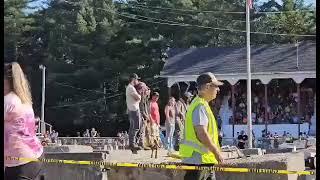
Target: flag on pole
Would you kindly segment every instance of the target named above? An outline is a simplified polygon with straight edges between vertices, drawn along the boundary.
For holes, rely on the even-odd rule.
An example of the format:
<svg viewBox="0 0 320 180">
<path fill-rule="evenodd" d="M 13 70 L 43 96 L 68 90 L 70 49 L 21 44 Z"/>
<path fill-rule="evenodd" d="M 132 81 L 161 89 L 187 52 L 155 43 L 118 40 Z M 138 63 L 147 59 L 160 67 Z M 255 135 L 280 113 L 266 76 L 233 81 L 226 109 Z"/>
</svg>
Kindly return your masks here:
<svg viewBox="0 0 320 180">
<path fill-rule="evenodd" d="M 253 10 L 253 0 L 247 0 L 247 4 L 251 10 L 252 8 Z"/>
</svg>

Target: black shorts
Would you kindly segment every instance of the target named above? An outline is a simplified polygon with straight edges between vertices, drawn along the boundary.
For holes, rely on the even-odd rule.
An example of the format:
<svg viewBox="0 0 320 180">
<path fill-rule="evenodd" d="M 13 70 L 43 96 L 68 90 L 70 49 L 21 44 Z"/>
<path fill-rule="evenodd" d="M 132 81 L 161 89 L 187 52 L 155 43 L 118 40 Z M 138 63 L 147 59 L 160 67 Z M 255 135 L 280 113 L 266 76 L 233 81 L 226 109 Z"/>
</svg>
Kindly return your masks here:
<svg viewBox="0 0 320 180">
<path fill-rule="evenodd" d="M 245 143 L 243 142 L 238 142 L 238 148 L 241 149 L 245 149 Z"/>
<path fill-rule="evenodd" d="M 28 163 L 23 165 L 12 167 L 7 167 L 5 168 L 4 179 L 7 180 L 35 180 L 38 176 L 39 175 L 42 168 L 42 163 L 40 162 L 30 162 Z"/>
</svg>

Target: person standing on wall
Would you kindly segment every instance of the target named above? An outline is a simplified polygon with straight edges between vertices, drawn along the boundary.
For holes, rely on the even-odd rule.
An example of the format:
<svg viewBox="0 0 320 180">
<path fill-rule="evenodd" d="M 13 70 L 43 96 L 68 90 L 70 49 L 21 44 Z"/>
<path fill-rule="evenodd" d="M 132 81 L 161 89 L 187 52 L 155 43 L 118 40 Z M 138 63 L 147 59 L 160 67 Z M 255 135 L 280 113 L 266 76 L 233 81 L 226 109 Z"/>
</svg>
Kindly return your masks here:
<svg viewBox="0 0 320 180">
<path fill-rule="evenodd" d="M 182 163 L 196 165 L 208 165 L 213 166 L 224 162 L 221 152 L 220 147 L 218 140 L 219 134 L 216 120 L 210 107 L 208 103 L 216 98 L 218 92 L 220 91 L 219 86 L 223 85 L 223 83 L 217 80 L 212 73 L 204 73 L 197 78 L 198 94 L 193 100 L 187 110 L 185 122 L 185 132 L 183 141 L 180 143 L 179 152 L 182 159 Z M 215 175 L 210 172 L 203 170 L 197 171 L 187 171 L 187 172 L 184 178 L 186 180 L 206 180 L 211 174 L 211 178 L 215 178 Z"/>
<path fill-rule="evenodd" d="M 36 159 L 40 158 L 43 153 L 43 148 L 40 141 L 36 135 L 36 128 L 35 124 L 36 120 L 32 106 L 32 98 L 29 84 L 19 64 L 15 62 L 4 65 L 4 154 L 5 158 L 4 163 L 5 170 L 4 179 L 9 180 L 23 180 L 21 179 L 35 180 L 41 171 L 42 166 L 41 162 L 22 161 L 10 158 L 11 157 L 16 157 Z"/>
<path fill-rule="evenodd" d="M 141 123 L 141 115 L 140 111 L 139 104 L 141 100 L 141 97 L 136 90 L 134 86 L 135 86 L 139 83 L 139 79 L 138 75 L 134 73 L 129 78 L 129 83 L 127 87 L 126 88 L 126 102 L 128 111 L 128 115 L 130 124 L 129 131 L 129 147 L 133 153 L 137 154 L 137 150 L 141 150 L 141 149 L 137 144 L 137 135 L 139 131 Z"/>
<path fill-rule="evenodd" d="M 190 92 L 185 92 L 183 96 L 177 101 L 176 106 L 176 119 L 175 138 L 176 138 L 175 149 L 177 152 L 179 149 L 179 145 L 183 136 L 185 117 L 187 109 L 191 101 L 192 95 Z"/>
<path fill-rule="evenodd" d="M 97 133 L 99 133 L 94 129 L 96 128 L 92 128 L 91 133 L 90 131 L 91 137 L 97 137 Z"/>
<path fill-rule="evenodd" d="M 159 135 L 160 137 L 160 116 L 158 102 L 159 97 L 159 93 L 157 92 L 153 92 L 151 98 L 150 106 L 150 110 L 151 128 L 151 135 L 154 137 Z"/>
<path fill-rule="evenodd" d="M 165 114 L 166 118 L 165 122 L 166 132 L 166 139 L 168 154 L 170 154 L 172 153 L 174 149 L 173 144 L 173 136 L 175 128 L 175 99 L 174 97 L 170 97 L 166 106 L 165 107 Z"/>
<path fill-rule="evenodd" d="M 142 122 L 142 126 L 140 130 L 139 145 L 145 150 L 150 150 L 148 143 L 149 142 L 150 126 L 150 104 L 149 106 L 150 91 L 149 87 L 143 82 L 139 82 L 135 87 L 137 91 L 141 96 L 141 100 L 139 104 L 139 106 L 141 114 Z"/>
</svg>

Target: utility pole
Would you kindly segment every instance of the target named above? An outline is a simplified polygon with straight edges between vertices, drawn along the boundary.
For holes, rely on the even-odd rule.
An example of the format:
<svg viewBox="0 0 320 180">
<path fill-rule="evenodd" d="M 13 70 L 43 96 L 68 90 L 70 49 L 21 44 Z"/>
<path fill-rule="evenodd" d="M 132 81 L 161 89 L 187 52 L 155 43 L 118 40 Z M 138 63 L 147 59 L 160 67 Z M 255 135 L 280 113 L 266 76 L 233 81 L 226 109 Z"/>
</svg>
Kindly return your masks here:
<svg viewBox="0 0 320 180">
<path fill-rule="evenodd" d="M 104 101 L 104 109 L 106 112 L 107 107 L 106 94 L 106 82 L 104 82 L 103 85 Z"/>
<path fill-rule="evenodd" d="M 251 1 L 252 4 L 252 0 L 251 0 L 246 0 L 246 36 L 247 54 L 247 114 L 248 136 L 248 144 L 249 148 L 252 148 L 252 128 L 251 107 L 251 58 L 250 39 L 250 1 Z"/>
<path fill-rule="evenodd" d="M 45 83 L 46 83 L 45 79 L 46 75 L 45 76 L 46 71 L 46 67 L 44 65 L 40 65 L 39 67 L 42 71 L 42 93 L 41 110 L 41 128 L 40 128 L 42 135 L 44 135 L 46 131 L 46 126 L 44 118 L 45 104 Z"/>
<path fill-rule="evenodd" d="M 17 61 L 18 59 L 18 49 L 17 45 L 18 43 L 17 36 L 15 36 L 14 43 L 14 48 L 13 46 L 14 50 L 14 60 Z M 16 30 L 17 29 L 16 26 L 16 22 L 14 22 L 14 29 Z"/>
<path fill-rule="evenodd" d="M 296 68 L 299 69 L 299 56 L 298 51 L 299 53 L 298 49 L 299 47 L 299 43 L 297 40 L 295 44 L 296 48 Z"/>
</svg>

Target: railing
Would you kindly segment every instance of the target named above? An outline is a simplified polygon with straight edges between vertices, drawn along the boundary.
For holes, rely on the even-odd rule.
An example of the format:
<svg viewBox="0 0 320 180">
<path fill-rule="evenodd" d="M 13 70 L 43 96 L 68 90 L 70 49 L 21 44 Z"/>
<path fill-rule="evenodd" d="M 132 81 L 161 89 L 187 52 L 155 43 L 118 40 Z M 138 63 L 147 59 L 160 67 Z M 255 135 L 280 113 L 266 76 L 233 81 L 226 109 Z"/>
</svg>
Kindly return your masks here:
<svg viewBox="0 0 320 180">
<path fill-rule="evenodd" d="M 127 147 L 128 143 L 128 139 L 124 138 L 116 137 L 58 137 L 58 144 L 65 145 L 87 145 L 93 147 L 94 150 L 103 150 L 124 149 Z"/>
<path fill-rule="evenodd" d="M 37 133 L 41 133 L 41 123 L 44 123 L 46 127 L 47 125 L 49 127 L 49 131 L 50 135 L 52 132 L 52 128 L 53 126 L 52 125 L 41 120 L 39 120 L 38 123 L 38 128 Z"/>
<path fill-rule="evenodd" d="M 236 138 L 231 138 L 233 137 L 229 138 L 223 137 L 222 140 L 222 145 L 236 145 L 237 143 L 236 144 L 237 140 Z"/>
<path fill-rule="evenodd" d="M 257 138 L 254 143 L 256 147 L 264 149 L 269 149 L 278 148 L 279 145 L 284 143 L 288 140 L 287 139 L 282 137 L 276 138 L 265 138 L 259 137 L 261 138 Z M 222 145 L 233 145 L 237 146 L 238 141 L 237 138 L 237 137 L 233 138 L 222 138 Z"/>
</svg>

